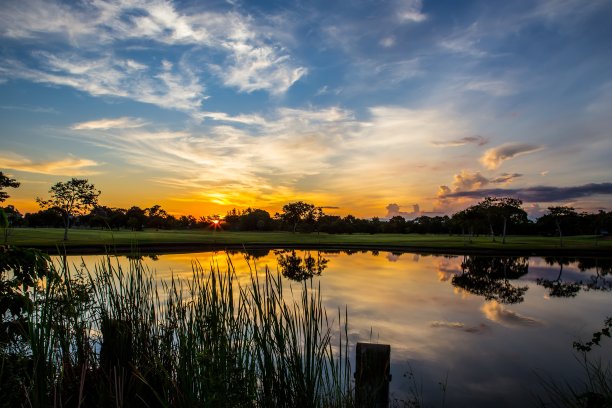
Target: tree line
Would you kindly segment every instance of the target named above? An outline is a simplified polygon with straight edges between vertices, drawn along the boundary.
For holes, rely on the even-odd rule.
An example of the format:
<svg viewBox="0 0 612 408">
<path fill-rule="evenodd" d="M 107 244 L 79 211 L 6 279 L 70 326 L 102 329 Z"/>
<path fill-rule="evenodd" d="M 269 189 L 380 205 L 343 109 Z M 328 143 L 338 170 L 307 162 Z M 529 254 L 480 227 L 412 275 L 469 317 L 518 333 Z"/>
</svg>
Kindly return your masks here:
<svg viewBox="0 0 612 408">
<path fill-rule="evenodd" d="M 444 234 L 461 235 L 468 239 L 475 236 L 489 235 L 494 240 L 504 242 L 507 234 L 522 235 L 557 235 L 561 239 L 568 235 L 606 235 L 612 228 L 612 211 L 600 211 L 596 213 L 579 212 L 568 206 L 549 207 L 546 213 L 534 221 L 529 219 L 520 199 L 509 197 L 486 197 L 479 202 L 449 216 L 420 216 L 410 220 L 398 215 L 386 220 L 378 218 L 364 219 L 351 215 L 343 216 L 325 214 L 322 207 L 301 201 L 285 204 L 281 211 L 273 215 L 264 209 L 250 208 L 243 210 L 233 209 L 223 217 L 215 215 L 196 218 L 191 215 L 175 216 L 170 214 L 159 205 L 143 208 L 136 206 L 128 208 L 117 208 L 101 205 L 97 202 L 101 192 L 86 180 L 74 178 L 66 182 L 59 182 L 52 186 L 47 199 L 37 198 L 41 210 L 23 215 L 11 204 L 1 210 L 2 223 L 14 227 L 64 227 L 66 240 L 71 227 L 140 231 L 144 229 L 199 229 L 221 226 L 224 230 L 237 231 L 286 231 L 308 233 L 350 234 L 355 233 Z M 5 188 L 19 188 L 19 182 L 0 173 L 0 203 L 10 197 Z"/>
</svg>

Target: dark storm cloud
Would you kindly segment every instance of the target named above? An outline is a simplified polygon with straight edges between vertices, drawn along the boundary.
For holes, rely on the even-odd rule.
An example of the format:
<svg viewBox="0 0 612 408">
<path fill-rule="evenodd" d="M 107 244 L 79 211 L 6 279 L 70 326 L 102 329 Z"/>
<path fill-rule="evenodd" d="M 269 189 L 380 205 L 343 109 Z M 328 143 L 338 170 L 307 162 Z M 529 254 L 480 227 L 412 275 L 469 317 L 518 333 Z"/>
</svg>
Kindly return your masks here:
<svg viewBox="0 0 612 408">
<path fill-rule="evenodd" d="M 508 189 L 499 188 L 491 189 L 482 189 L 474 191 L 461 191 L 445 194 L 442 198 L 458 198 L 462 197 L 471 198 L 479 198 L 487 196 L 510 196 L 519 198 L 526 202 L 549 202 L 569 200 L 596 195 L 608 195 L 612 194 L 612 183 L 591 183 L 580 186 L 566 187 L 539 186 L 526 188 Z"/>
</svg>

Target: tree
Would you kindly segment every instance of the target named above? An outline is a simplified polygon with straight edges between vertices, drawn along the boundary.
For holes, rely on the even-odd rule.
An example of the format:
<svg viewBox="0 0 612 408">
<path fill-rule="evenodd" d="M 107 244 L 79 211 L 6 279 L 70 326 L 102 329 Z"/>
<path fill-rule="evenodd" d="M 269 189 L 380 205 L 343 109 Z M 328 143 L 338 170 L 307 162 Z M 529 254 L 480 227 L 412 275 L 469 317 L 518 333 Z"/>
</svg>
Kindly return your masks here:
<svg viewBox="0 0 612 408">
<path fill-rule="evenodd" d="M 283 206 L 283 214 L 279 215 L 281 219 L 291 225 L 292 225 L 292 231 L 295 233 L 299 223 L 314 219 L 314 213 L 317 208 L 313 205 L 300 201 L 298 202 L 290 203 Z"/>
<path fill-rule="evenodd" d="M 87 179 L 79 179 L 73 178 L 69 181 L 56 183 L 49 191 L 51 198 L 47 200 L 43 200 L 38 197 L 36 200 L 42 208 L 57 208 L 61 213 L 63 218 L 65 231 L 64 232 L 64 241 L 68 241 L 68 230 L 70 226 L 70 218 L 79 215 L 83 215 L 88 210 L 96 206 L 98 198 L 101 193 L 101 191 L 95 189 L 94 184 L 89 184 Z"/>
<path fill-rule="evenodd" d="M 565 206 L 557 206 L 553 207 L 548 207 L 549 214 L 548 215 L 552 217 L 555 221 L 556 226 L 559 234 L 560 242 L 560 246 L 563 247 L 563 237 L 562 230 L 561 226 L 563 221 L 572 218 L 576 217 L 578 215 L 573 207 Z"/>
<path fill-rule="evenodd" d="M 18 188 L 21 184 L 14 179 L 13 179 L 4 175 L 3 172 L 0 172 L 0 202 L 2 202 L 6 200 L 9 196 L 3 189 L 8 187 L 13 188 Z"/>
<path fill-rule="evenodd" d="M 146 214 L 144 210 L 137 206 L 133 206 L 126 211 L 127 222 L 127 227 L 134 231 L 142 231 L 147 218 Z"/>
<path fill-rule="evenodd" d="M 151 207 L 146 209 L 145 210 L 147 217 L 148 215 L 148 220 L 147 224 L 149 227 L 153 227 L 157 230 L 164 227 L 166 219 L 168 218 L 167 212 L 163 209 L 162 209 L 160 205 L 155 205 Z"/>
</svg>

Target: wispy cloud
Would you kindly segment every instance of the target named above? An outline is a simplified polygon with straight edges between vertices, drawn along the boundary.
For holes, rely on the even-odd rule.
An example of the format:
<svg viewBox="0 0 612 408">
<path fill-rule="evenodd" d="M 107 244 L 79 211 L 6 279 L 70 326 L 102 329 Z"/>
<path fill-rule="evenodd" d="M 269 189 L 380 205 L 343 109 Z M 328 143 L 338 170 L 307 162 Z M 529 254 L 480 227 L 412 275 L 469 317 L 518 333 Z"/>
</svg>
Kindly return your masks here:
<svg viewBox="0 0 612 408">
<path fill-rule="evenodd" d="M 432 141 L 431 144 L 435 146 L 446 147 L 454 147 L 461 146 L 469 144 L 474 144 L 479 146 L 483 146 L 489 142 L 489 139 L 483 136 L 477 135 L 472 136 L 466 136 L 461 138 L 448 140 L 440 140 Z"/>
<path fill-rule="evenodd" d="M 89 168 L 99 166 L 99 163 L 92 160 L 70 157 L 61 160 L 51 161 L 34 161 L 25 157 L 15 154 L 5 154 L 0 157 L 0 168 L 6 168 L 19 171 L 49 175 L 90 175 L 99 173 Z"/>
<path fill-rule="evenodd" d="M 464 90 L 481 92 L 495 96 L 506 96 L 511 95 L 517 92 L 514 86 L 512 86 L 509 82 L 500 80 L 474 80 L 467 82 L 464 86 Z"/>
<path fill-rule="evenodd" d="M 538 145 L 522 143 L 509 143 L 493 148 L 489 149 L 484 153 L 480 159 L 480 161 L 486 168 L 491 170 L 497 168 L 505 161 L 521 155 L 535 152 L 542 149 L 543 145 Z"/>
<path fill-rule="evenodd" d="M 129 129 L 142 127 L 146 125 L 146 122 L 140 118 L 123 117 L 112 119 L 108 118 L 84 122 L 77 123 L 70 127 L 74 130 L 97 130 L 120 129 Z"/>
<path fill-rule="evenodd" d="M 59 56 L 45 52 L 37 52 L 32 55 L 38 60 L 39 67 L 31 68 L 16 60 L 9 60 L 0 65 L 0 72 L 10 77 L 27 79 L 35 82 L 72 87 L 95 96 L 108 96 L 126 98 L 163 107 L 192 113 L 198 111 L 202 100 L 206 98 L 204 88 L 190 68 L 183 64 L 174 65 L 164 61 L 159 66 L 150 68 L 144 76 L 139 68 L 135 71 L 129 67 L 129 60 L 117 58 L 111 55 L 102 56 L 97 58 L 85 58 L 69 54 Z"/>
<path fill-rule="evenodd" d="M 490 180 L 491 183 L 500 184 L 508 184 L 512 182 L 516 179 L 523 176 L 522 174 L 518 173 L 508 174 L 510 173 L 503 173 L 498 176 L 491 179 Z"/>
<path fill-rule="evenodd" d="M 279 108 L 265 115 L 229 115 L 219 112 L 203 112 L 205 120 L 198 130 L 177 132 L 150 129 L 152 124 L 136 128 L 119 128 L 99 129 L 99 124 L 89 125 L 94 130 L 79 129 L 78 139 L 113 151 L 132 166 L 157 170 L 152 180 L 181 190 L 192 199 L 211 200 L 229 205 L 278 205 L 299 195 L 302 199 L 327 197 L 325 201 L 344 205 L 340 198 L 354 194 L 368 196 L 370 200 L 382 199 L 393 191 L 382 187 L 396 180 L 399 169 L 426 155 L 426 151 L 441 152 L 429 144 L 427 140 L 438 139 L 464 126 L 459 120 L 442 112 L 412 110 L 388 106 L 371 107 L 368 119 L 357 120 L 353 111 L 335 107 L 320 109 Z M 354 183 L 356 173 L 360 179 L 359 185 Z"/>
<path fill-rule="evenodd" d="M 454 53 L 465 54 L 471 57 L 476 57 L 481 58 L 487 56 L 487 52 L 483 50 L 480 44 L 482 38 L 484 34 L 478 22 L 475 22 L 467 27 L 456 31 L 439 42 L 439 46 Z"/>
<path fill-rule="evenodd" d="M 35 64 L 30 59 L 7 60 L 0 64 L 0 70 L 6 78 L 23 78 L 39 82 L 73 87 L 96 96 L 104 95 L 128 98 L 162 107 L 194 113 L 199 110 L 201 101 L 205 99 L 203 80 L 210 78 L 211 69 L 226 86 L 236 88 L 242 92 L 265 91 L 275 95 L 282 94 L 307 73 L 308 69 L 293 61 L 289 51 L 282 43 L 287 33 L 275 32 L 273 27 L 260 25 L 250 16 L 233 11 L 179 11 L 173 2 L 157 0 L 127 0 L 116 3 L 93 1 L 77 6 L 52 0 L 45 2 L 34 0 L 30 2 L 7 2 L 0 6 L 0 36 L 27 41 L 33 44 Z M 157 64 L 135 58 L 120 58 L 126 42 L 137 40 L 157 43 L 157 48 L 163 49 L 170 60 Z M 70 50 L 60 54 L 43 44 L 63 44 Z"/>
<path fill-rule="evenodd" d="M 45 113 L 56 114 L 59 112 L 55 108 L 51 107 L 29 106 L 6 105 L 2 105 L 4 106 L 0 106 L 0 109 L 7 110 L 31 112 L 32 113 Z"/>
</svg>

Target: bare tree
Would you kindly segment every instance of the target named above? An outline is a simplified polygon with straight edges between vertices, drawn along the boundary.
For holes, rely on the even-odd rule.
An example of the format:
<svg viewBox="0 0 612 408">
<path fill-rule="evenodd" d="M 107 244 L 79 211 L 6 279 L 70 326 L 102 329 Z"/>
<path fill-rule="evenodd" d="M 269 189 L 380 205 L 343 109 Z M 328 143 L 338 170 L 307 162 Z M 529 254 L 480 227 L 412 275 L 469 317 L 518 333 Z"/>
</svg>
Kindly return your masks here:
<svg viewBox="0 0 612 408">
<path fill-rule="evenodd" d="M 68 232 L 71 217 L 84 214 L 90 209 L 97 205 L 98 197 L 102 192 L 95 189 L 94 184 L 89 184 L 87 179 L 79 179 L 73 178 L 69 181 L 56 183 L 49 191 L 51 198 L 47 200 L 43 200 L 40 198 L 35 199 L 42 208 L 54 208 L 60 211 L 63 217 L 65 230 L 64 233 L 64 241 L 68 241 Z"/>
</svg>

